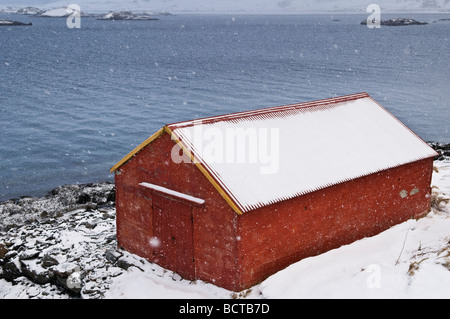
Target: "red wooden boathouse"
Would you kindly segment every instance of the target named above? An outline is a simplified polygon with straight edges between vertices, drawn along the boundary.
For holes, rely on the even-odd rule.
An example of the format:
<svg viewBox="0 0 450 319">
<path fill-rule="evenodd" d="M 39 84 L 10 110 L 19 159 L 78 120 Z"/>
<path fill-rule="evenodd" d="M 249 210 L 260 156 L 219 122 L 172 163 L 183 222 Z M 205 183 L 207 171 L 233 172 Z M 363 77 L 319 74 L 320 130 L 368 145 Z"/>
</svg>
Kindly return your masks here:
<svg viewBox="0 0 450 319">
<path fill-rule="evenodd" d="M 352 95 L 299 104 L 250 111 L 166 125 L 125 157 L 110 170 L 115 173 L 118 245 L 129 251 L 176 272 L 186 279 L 201 279 L 234 291 L 240 291 L 255 284 L 292 263 L 368 236 L 374 235 L 400 222 L 426 214 L 430 208 L 430 188 L 433 157 L 438 154 L 415 134 L 367 94 L 362 93 Z"/>
</svg>

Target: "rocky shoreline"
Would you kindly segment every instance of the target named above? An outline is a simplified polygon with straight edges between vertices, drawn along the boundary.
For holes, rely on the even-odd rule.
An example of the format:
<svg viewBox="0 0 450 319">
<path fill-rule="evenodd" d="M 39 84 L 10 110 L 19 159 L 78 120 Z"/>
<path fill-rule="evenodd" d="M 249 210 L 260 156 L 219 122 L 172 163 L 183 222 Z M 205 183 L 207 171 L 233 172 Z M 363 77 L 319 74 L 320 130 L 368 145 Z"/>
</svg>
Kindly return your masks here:
<svg viewBox="0 0 450 319">
<path fill-rule="evenodd" d="M 0 280 L 3 279 L 15 286 L 25 287 L 26 298 L 80 298 L 83 294 L 85 298 L 100 298 L 102 290 L 94 284 L 98 272 L 101 267 L 112 267 L 122 253 L 117 250 L 115 227 L 115 195 L 114 184 L 105 182 L 79 185 L 66 185 L 55 188 L 44 197 L 37 198 L 25 196 L 0 203 Z M 107 283 L 99 281 L 99 285 L 103 287 Z M 118 263 L 126 269 L 127 263 Z M 121 267 L 114 271 L 119 275 Z"/>
<path fill-rule="evenodd" d="M 79 209 L 84 209 L 89 210 L 107 208 L 113 208 L 115 204 L 115 191 L 113 183 L 105 182 L 103 183 L 95 183 L 58 186 L 43 197 L 38 197 L 22 196 L 18 198 L 14 198 L 0 203 L 0 232 L 9 230 L 14 227 L 17 227 L 35 222 L 45 223 L 54 219 L 62 216 L 67 212 L 73 211 Z"/>
<path fill-rule="evenodd" d="M 443 160 L 447 158 L 450 158 L 450 143 L 449 143 L 429 142 L 428 143 L 434 150 L 438 152 L 439 156 L 436 157 L 435 160 Z"/>
</svg>

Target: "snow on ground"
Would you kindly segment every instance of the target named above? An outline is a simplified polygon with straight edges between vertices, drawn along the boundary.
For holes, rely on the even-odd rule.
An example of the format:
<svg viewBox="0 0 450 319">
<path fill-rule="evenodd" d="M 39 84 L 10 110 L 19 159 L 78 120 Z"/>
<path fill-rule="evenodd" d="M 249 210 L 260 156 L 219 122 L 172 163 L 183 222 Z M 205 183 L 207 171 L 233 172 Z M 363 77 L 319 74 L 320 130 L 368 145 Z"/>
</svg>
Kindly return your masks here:
<svg viewBox="0 0 450 319">
<path fill-rule="evenodd" d="M 450 298 L 450 161 L 435 161 L 436 170 L 433 175 L 433 209 L 427 216 L 418 220 L 409 220 L 393 227 L 374 237 L 366 238 L 315 257 L 305 259 L 292 265 L 272 276 L 259 285 L 259 289 L 264 297 L 269 298 Z"/>
<path fill-rule="evenodd" d="M 73 279 L 81 285 L 78 295 L 84 298 L 150 298 L 154 299 L 259 298 L 450 298 L 450 160 L 434 161 L 432 210 L 426 217 L 416 220 L 409 220 L 373 237 L 363 239 L 315 257 L 304 259 L 275 274 L 247 291 L 235 293 L 201 281 L 188 281 L 173 273 L 132 254 L 117 249 L 114 237 L 115 227 L 114 208 L 102 209 L 79 209 L 65 214 L 52 223 L 34 223 L 0 232 L 0 255 L 2 243 L 8 243 L 12 261 L 11 266 L 17 265 L 41 275 L 48 271 L 61 280 Z M 40 285 L 33 282 L 26 276 L 21 276 L 10 282 L 0 278 L 0 298 L 72 298 L 71 294 L 51 282 Z M 51 252 L 54 259 L 43 258 Z M 15 251 L 10 250 L 15 247 L 20 247 Z"/>
<path fill-rule="evenodd" d="M 193 282 L 181 279 L 179 276 L 170 271 L 165 270 L 158 266 L 147 263 L 141 270 L 132 266 L 124 275 L 117 277 L 112 280 L 111 288 L 105 294 L 105 298 L 124 299 L 206 299 L 229 298 L 233 295 L 231 292 L 211 284 L 200 281 Z"/>
<path fill-rule="evenodd" d="M 439 172 L 433 174 L 433 196 L 434 206 L 432 212 L 425 217 L 418 220 L 410 220 L 394 227 L 374 237 L 366 238 L 318 256 L 302 260 L 273 275 L 246 293 L 248 298 L 414 298 L 450 298 L 450 206 L 448 202 L 450 198 L 450 162 L 436 161 L 435 166 Z M 106 297 L 113 298 L 205 298 L 228 298 L 234 294 L 202 282 L 190 286 L 186 281 L 178 282 L 163 280 L 147 273 L 134 270 L 123 276 L 115 278 Z"/>
</svg>

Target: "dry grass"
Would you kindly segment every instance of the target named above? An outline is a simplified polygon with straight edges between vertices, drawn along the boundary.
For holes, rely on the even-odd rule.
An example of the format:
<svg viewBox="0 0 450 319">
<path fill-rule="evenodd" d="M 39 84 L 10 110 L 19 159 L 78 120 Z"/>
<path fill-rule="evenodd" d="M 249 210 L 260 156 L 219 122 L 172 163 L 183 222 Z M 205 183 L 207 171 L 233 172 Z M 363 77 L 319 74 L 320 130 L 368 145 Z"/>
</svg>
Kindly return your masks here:
<svg viewBox="0 0 450 319">
<path fill-rule="evenodd" d="M 252 288 L 250 288 L 237 293 L 236 292 L 231 295 L 232 299 L 243 299 L 247 298 L 248 295 L 252 292 Z"/>
<path fill-rule="evenodd" d="M 413 260 L 415 259 L 419 261 L 411 261 L 407 274 L 412 277 L 420 269 L 420 264 L 426 260 L 434 260 L 436 264 L 440 264 L 450 271 L 450 238 L 445 239 L 446 244 L 443 248 L 436 250 L 422 249 L 422 247 L 419 247 L 416 252 L 412 259 Z"/>
<path fill-rule="evenodd" d="M 407 273 L 409 276 L 413 276 L 418 269 L 419 271 L 419 267 L 422 262 L 428 259 L 429 258 L 423 258 L 422 260 L 415 262 L 411 262 L 411 263 L 407 272 Z"/>
<path fill-rule="evenodd" d="M 444 207 L 450 202 L 450 198 L 446 198 L 444 197 L 440 194 L 433 192 L 431 196 L 431 207 L 437 211 L 444 212 Z"/>
<path fill-rule="evenodd" d="M 446 269 L 450 271 L 450 240 L 449 240 L 446 247 L 445 247 L 438 252 L 438 256 L 443 259 L 443 262 L 441 262 L 441 265 L 445 267 Z"/>
</svg>

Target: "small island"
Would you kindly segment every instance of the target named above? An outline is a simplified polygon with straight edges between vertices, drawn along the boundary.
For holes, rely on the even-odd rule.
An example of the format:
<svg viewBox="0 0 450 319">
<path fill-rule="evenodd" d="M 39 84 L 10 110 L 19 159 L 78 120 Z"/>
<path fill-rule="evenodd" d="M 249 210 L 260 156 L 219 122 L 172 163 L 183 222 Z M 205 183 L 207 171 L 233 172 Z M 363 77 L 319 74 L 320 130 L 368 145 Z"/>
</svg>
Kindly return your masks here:
<svg viewBox="0 0 450 319">
<path fill-rule="evenodd" d="M 160 20 L 157 18 L 153 17 L 149 14 L 145 13 L 141 14 L 136 14 L 129 11 L 124 11 L 120 12 L 110 12 L 96 19 L 99 20 L 138 20 L 142 21 L 149 20 Z"/>
<path fill-rule="evenodd" d="M 32 24 L 33 23 L 28 23 L 28 24 L 16 21 L 8 20 L 0 20 L 0 26 L 31 26 Z"/>
<path fill-rule="evenodd" d="M 426 22 L 421 22 L 414 19 L 408 18 L 393 18 L 395 19 L 381 20 L 380 25 L 391 26 L 399 26 L 418 25 L 428 25 L 428 23 Z M 360 25 L 367 25 L 367 20 L 363 20 Z"/>
</svg>

